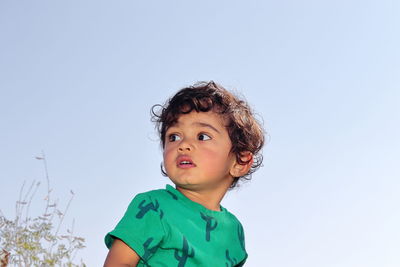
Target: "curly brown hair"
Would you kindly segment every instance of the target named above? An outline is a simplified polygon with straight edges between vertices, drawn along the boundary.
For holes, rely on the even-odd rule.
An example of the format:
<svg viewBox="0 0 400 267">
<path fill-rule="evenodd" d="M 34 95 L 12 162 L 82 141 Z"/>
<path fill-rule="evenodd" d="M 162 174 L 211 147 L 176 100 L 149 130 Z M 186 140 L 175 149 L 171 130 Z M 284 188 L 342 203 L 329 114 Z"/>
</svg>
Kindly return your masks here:
<svg viewBox="0 0 400 267">
<path fill-rule="evenodd" d="M 240 177 L 234 177 L 234 180 L 230 188 L 234 188 L 240 179 L 245 180 L 250 180 L 252 175 L 262 164 L 263 157 L 260 151 L 264 144 L 264 131 L 261 125 L 257 120 L 248 104 L 215 82 L 211 81 L 209 82 L 198 82 L 192 86 L 186 87 L 178 91 L 172 98 L 168 99 L 164 105 L 154 105 L 151 110 L 152 116 L 152 120 L 155 124 L 160 136 L 161 144 L 164 149 L 165 142 L 165 136 L 168 129 L 177 122 L 180 115 L 189 113 L 193 111 L 200 112 L 205 112 L 212 111 L 221 115 L 227 123 L 228 133 L 230 137 L 232 145 L 231 152 L 235 154 L 238 163 L 244 165 L 249 163 L 253 159 L 252 165 L 248 173 Z M 250 152 L 254 157 L 246 161 L 242 159 Z M 161 168 L 163 174 L 167 175 L 165 171 Z"/>
</svg>

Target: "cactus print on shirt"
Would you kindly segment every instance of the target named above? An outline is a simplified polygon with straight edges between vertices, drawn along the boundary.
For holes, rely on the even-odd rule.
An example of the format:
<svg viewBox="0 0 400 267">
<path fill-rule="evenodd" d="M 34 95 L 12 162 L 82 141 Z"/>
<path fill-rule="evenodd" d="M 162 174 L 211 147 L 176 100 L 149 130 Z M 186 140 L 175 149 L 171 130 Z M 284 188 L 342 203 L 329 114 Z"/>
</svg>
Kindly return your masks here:
<svg viewBox="0 0 400 267">
<path fill-rule="evenodd" d="M 167 185 L 166 189 L 155 190 L 137 195 L 130 204 L 125 214 L 113 231 L 107 234 L 105 238 L 106 245 L 109 249 L 116 238 L 121 239 L 141 257 L 138 266 L 176 266 L 180 267 L 221 266 L 242 266 L 247 258 L 244 243 L 244 234 L 242 226 L 236 217 L 221 206 L 221 211 L 213 211 L 187 198 L 172 186 Z"/>
</svg>

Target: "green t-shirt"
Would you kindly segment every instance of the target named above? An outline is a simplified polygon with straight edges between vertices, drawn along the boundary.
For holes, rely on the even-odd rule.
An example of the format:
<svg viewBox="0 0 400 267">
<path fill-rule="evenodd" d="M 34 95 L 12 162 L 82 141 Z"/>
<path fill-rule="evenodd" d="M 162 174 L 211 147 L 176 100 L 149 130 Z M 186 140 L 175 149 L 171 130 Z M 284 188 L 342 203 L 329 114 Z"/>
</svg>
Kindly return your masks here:
<svg viewBox="0 0 400 267">
<path fill-rule="evenodd" d="M 155 190 L 137 195 L 130 204 L 125 214 L 114 230 L 107 234 L 105 238 L 106 246 L 110 248 L 115 238 L 121 239 L 141 257 L 138 266 L 169 266 L 187 267 L 194 266 L 220 267 L 242 266 L 247 258 L 245 247 L 243 227 L 236 217 L 221 206 L 221 211 L 210 210 L 199 204 L 190 200 L 170 185 L 166 185 L 166 189 Z"/>
</svg>

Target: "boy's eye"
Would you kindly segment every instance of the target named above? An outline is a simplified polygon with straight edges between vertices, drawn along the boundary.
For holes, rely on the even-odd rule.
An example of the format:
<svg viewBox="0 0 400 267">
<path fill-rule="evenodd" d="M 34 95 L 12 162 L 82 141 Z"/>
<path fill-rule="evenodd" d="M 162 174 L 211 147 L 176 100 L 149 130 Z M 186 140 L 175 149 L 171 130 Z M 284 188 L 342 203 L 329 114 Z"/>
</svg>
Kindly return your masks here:
<svg viewBox="0 0 400 267">
<path fill-rule="evenodd" d="M 180 140 L 180 137 L 176 134 L 171 134 L 168 136 L 168 140 L 171 142 L 172 142 Z"/>
<path fill-rule="evenodd" d="M 203 133 L 204 134 L 199 134 L 198 139 L 202 141 L 210 140 L 212 138 L 208 135 Z"/>
</svg>

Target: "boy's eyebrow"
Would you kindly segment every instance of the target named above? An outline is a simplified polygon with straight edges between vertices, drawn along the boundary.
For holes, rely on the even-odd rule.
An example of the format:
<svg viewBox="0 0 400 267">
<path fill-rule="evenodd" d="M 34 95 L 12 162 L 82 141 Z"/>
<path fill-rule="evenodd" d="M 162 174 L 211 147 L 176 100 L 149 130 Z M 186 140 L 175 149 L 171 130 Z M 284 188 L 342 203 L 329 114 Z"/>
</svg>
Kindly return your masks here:
<svg viewBox="0 0 400 267">
<path fill-rule="evenodd" d="M 216 129 L 216 128 L 211 125 L 207 123 L 199 122 L 195 122 L 191 125 L 198 125 L 198 126 L 210 128 L 218 133 L 220 133 L 220 131 Z"/>
</svg>

